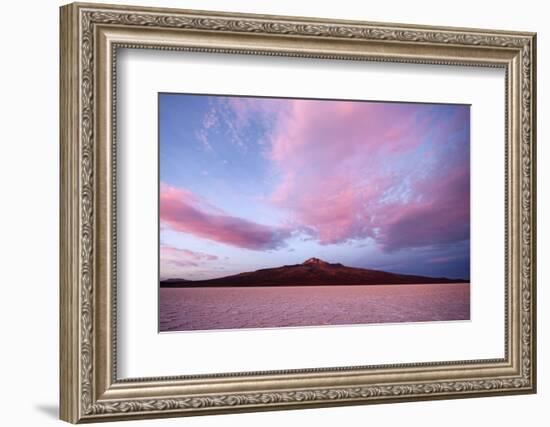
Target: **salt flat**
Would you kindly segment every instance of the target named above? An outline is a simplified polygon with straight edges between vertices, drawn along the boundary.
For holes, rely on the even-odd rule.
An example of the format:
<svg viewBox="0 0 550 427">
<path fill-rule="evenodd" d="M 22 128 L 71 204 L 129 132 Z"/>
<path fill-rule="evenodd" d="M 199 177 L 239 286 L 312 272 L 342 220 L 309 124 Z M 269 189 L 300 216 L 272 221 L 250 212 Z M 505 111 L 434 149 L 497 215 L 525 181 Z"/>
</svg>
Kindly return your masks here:
<svg viewBox="0 0 550 427">
<path fill-rule="evenodd" d="M 160 331 L 178 331 L 301 326 L 332 325 L 459 320 L 468 320 L 470 316 L 470 283 L 441 284 L 391 285 L 313 286 L 167 288 L 160 288 Z"/>
</svg>

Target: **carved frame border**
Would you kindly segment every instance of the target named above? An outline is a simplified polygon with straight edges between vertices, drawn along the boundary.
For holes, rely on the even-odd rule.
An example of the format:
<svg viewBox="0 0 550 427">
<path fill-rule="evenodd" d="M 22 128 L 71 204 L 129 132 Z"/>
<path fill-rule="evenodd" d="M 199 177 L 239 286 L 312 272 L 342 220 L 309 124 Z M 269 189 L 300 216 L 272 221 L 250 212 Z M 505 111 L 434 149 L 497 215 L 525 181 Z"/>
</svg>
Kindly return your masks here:
<svg viewBox="0 0 550 427">
<path fill-rule="evenodd" d="M 86 4 L 71 4 L 61 8 L 61 83 L 60 87 L 61 183 L 60 377 L 61 389 L 61 419 L 77 422 L 336 405 L 463 397 L 508 393 L 532 393 L 536 390 L 535 243 L 535 129 L 535 33 L 525 33 L 282 17 Z M 99 188 L 113 183 L 103 181 L 102 175 L 116 172 L 116 153 L 100 151 L 101 138 L 110 133 L 114 146 L 116 87 L 116 49 L 120 47 L 165 49 L 342 59 L 505 67 L 507 71 L 507 143 L 513 159 L 507 159 L 507 204 L 512 205 L 507 220 L 506 238 L 511 247 L 511 267 L 506 276 L 513 279 L 507 289 L 506 321 L 512 325 L 506 331 L 506 357 L 502 360 L 468 361 L 372 367 L 343 367 L 330 369 L 214 375 L 210 376 L 137 379 L 129 382 L 116 379 L 116 287 L 107 290 L 99 279 L 110 273 L 116 280 L 116 259 L 101 250 L 107 245 L 116 250 L 116 233 L 104 235 L 116 225 L 116 185 L 108 195 Z M 219 35 L 236 41 L 230 45 L 182 47 L 159 38 L 172 32 L 199 33 L 198 38 Z M 149 35 L 158 32 L 157 42 L 141 43 L 136 39 L 108 40 L 107 32 L 121 29 L 140 30 Z M 282 46 L 269 49 L 240 44 L 248 35 L 252 45 L 263 37 L 271 37 Z M 273 375 L 273 386 L 251 391 L 250 387 L 240 387 L 239 382 L 249 384 Z M 347 374 L 364 376 L 365 381 L 351 381 L 344 387 L 335 378 Z M 187 381 L 199 386 L 200 392 L 183 393 Z M 301 386 L 283 386 L 288 379 L 303 381 Z M 435 375 L 432 380 L 414 380 L 425 374 Z M 112 77 L 100 80 L 103 67 Z M 362 54 L 362 43 L 375 53 Z M 112 167 L 103 163 L 102 158 L 107 159 Z M 321 41 L 322 47 L 311 48 Z"/>
</svg>

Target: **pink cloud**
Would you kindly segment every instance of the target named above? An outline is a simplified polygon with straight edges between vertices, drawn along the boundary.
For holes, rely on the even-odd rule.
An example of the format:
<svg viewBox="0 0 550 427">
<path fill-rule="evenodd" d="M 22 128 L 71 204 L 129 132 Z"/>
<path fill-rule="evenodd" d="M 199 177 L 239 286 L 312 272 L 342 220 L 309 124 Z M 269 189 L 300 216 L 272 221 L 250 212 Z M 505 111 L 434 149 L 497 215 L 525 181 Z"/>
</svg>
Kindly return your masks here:
<svg viewBox="0 0 550 427">
<path fill-rule="evenodd" d="M 409 247 L 414 247 L 459 241 L 469 238 L 469 150 L 467 138 L 457 144 L 452 142 L 457 134 L 469 126 L 468 109 L 464 107 L 446 113 L 441 106 L 393 103 L 328 102 L 309 100 L 294 100 L 278 116 L 270 139 L 271 147 L 268 155 L 280 172 L 280 182 L 271 196 L 271 201 L 279 207 L 288 211 L 294 221 L 317 238 L 321 244 L 339 243 L 350 239 L 373 238 L 382 249 L 389 251 Z M 430 142 L 424 151 L 418 150 L 426 142 Z"/>
<path fill-rule="evenodd" d="M 272 140 L 271 158 L 277 162 L 286 164 L 290 162 L 295 166 L 312 164 L 330 167 L 343 161 L 352 162 L 358 155 L 364 165 L 366 160 L 370 164 L 383 153 L 392 152 L 404 152 L 412 150 L 422 143 L 421 135 L 409 131 L 417 120 L 415 109 L 408 104 L 345 102 L 332 102 L 309 100 L 296 100 L 292 102 L 291 112 L 280 116 L 278 126 Z"/>
<path fill-rule="evenodd" d="M 188 190 L 166 185 L 161 185 L 160 200 L 160 217 L 162 225 L 177 231 L 191 234 L 195 236 L 247 249 L 258 250 L 274 249 L 283 246 L 285 241 L 290 235 L 290 230 L 282 227 L 273 227 L 257 223 L 241 218 L 229 215 L 217 208 L 211 205 Z"/>
<path fill-rule="evenodd" d="M 348 240 L 371 238 L 385 251 L 455 242 L 469 238 L 469 146 L 464 131 L 469 129 L 469 111 L 467 107 L 421 104 L 277 99 L 263 98 L 229 97 L 217 101 L 205 117 L 202 142 L 208 150 L 208 131 L 223 123 L 229 140 L 244 148 L 246 144 L 246 129 L 253 123 L 263 123 L 265 134 L 258 143 L 265 144 L 265 156 L 272 162 L 278 181 L 268 201 L 285 212 L 294 228 L 323 244 L 337 244 Z M 209 205 L 184 189 L 165 188 L 161 194 L 161 219 L 169 228 L 236 246 L 256 250 L 277 248 L 290 236 L 289 227 L 267 226 L 227 214 Z"/>
</svg>

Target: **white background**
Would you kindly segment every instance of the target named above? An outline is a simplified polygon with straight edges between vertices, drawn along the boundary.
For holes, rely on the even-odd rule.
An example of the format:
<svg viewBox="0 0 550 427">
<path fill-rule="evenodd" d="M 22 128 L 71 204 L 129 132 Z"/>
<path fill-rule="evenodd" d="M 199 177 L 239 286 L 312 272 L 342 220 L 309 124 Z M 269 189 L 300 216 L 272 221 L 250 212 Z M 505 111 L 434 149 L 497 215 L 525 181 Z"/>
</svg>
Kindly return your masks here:
<svg viewBox="0 0 550 427">
<path fill-rule="evenodd" d="M 0 323 L 2 327 L 2 350 L 0 362 L 2 425 L 57 425 L 58 375 L 58 114 L 58 2 L 42 0 L 3 4 L 1 86 L 0 97 L 2 109 L 0 172 L 2 203 L 0 227 L 1 267 Z M 412 426 L 517 425 L 541 426 L 547 423 L 550 379 L 547 368 L 550 340 L 545 334 L 550 319 L 546 305 L 550 299 L 546 285 L 549 281 L 550 269 L 544 258 L 550 252 L 548 221 L 543 219 L 550 216 L 550 196 L 546 190 L 550 174 L 543 166 L 550 162 L 550 151 L 544 143 L 550 136 L 544 120 L 539 120 L 539 220 L 538 232 L 540 261 L 539 270 L 539 395 L 498 397 L 475 399 L 245 414 L 169 420 L 130 422 L 123 425 L 249 426 L 310 425 L 397 425 L 404 422 Z M 550 50 L 549 34 L 543 2 L 469 1 L 450 3 L 431 1 L 358 2 L 353 0 L 341 0 L 337 2 L 315 2 L 284 0 L 259 2 L 234 0 L 142 1 L 134 0 L 135 4 L 250 12 L 427 24 L 495 28 L 538 31 L 539 118 L 550 116 L 550 103 L 546 77 L 550 72 L 550 58 L 544 53 Z"/>
<path fill-rule="evenodd" d="M 297 369 L 302 368 L 504 358 L 504 152 L 504 70 L 492 68 L 454 67 L 249 56 L 228 59 L 227 55 L 140 50 L 123 50 L 118 57 L 117 127 L 119 154 L 118 211 L 119 225 L 117 243 L 120 252 L 117 264 L 119 325 L 118 374 L 120 378 L 164 376 L 205 373 Z M 437 102 L 471 104 L 471 172 L 472 176 L 471 249 L 471 321 L 390 324 L 171 333 L 157 334 L 157 286 L 157 258 L 158 232 L 157 93 L 168 92 L 222 93 L 252 95 Z M 487 163 L 492 163 L 492 174 L 484 173 Z M 488 258 L 483 255 L 489 252 L 502 255 Z M 225 357 L 215 357 L 221 348 Z M 326 81 L 339 82 L 333 85 L 325 85 Z"/>
</svg>

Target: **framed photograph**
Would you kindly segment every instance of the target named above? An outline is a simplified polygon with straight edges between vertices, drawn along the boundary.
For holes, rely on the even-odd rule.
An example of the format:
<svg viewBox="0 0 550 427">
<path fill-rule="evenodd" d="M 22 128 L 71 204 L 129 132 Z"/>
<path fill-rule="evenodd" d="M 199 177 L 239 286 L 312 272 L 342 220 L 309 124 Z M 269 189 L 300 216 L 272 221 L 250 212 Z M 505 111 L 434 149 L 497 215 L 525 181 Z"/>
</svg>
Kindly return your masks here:
<svg viewBox="0 0 550 427">
<path fill-rule="evenodd" d="M 270 98 L 171 93 L 159 93 L 160 261 L 159 328 L 161 332 L 406 322 L 470 320 L 470 105 L 293 98 Z"/>
<path fill-rule="evenodd" d="M 90 4 L 73 4 L 61 7 L 61 213 L 60 354 L 61 418 L 71 423 L 527 393 L 536 392 L 536 312 L 535 33 L 436 27 Z"/>
</svg>

